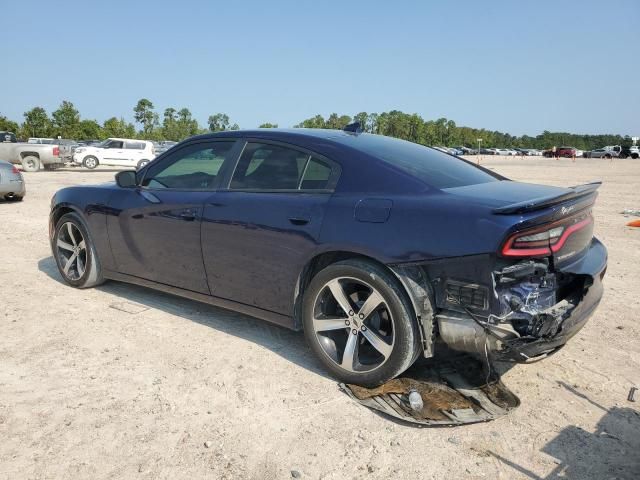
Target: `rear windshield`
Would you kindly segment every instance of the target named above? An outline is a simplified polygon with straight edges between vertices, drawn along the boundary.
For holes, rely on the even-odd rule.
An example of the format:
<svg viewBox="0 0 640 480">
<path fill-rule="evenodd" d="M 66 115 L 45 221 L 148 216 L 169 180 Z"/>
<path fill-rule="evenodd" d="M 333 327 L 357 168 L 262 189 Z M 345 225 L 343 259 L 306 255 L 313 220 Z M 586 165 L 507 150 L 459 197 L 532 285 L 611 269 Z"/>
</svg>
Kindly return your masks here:
<svg viewBox="0 0 640 480">
<path fill-rule="evenodd" d="M 497 181 L 501 179 L 499 175 L 494 175 L 463 160 L 431 148 L 407 141 L 376 135 L 363 134 L 358 137 L 351 145 L 360 150 L 400 169 L 423 181 L 430 186 L 440 189 L 451 188 Z"/>
</svg>

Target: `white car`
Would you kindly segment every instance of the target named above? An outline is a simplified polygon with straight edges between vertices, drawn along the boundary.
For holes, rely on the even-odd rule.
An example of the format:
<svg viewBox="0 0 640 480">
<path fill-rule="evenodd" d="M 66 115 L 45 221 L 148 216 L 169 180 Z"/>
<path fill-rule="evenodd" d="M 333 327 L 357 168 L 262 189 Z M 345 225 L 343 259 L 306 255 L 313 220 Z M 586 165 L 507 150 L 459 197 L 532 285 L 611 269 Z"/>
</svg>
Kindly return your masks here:
<svg viewBox="0 0 640 480">
<path fill-rule="evenodd" d="M 509 149 L 506 149 L 496 148 L 494 149 L 496 153 L 494 154 L 499 155 L 510 156 L 511 154 Z"/>
<path fill-rule="evenodd" d="M 149 141 L 130 139 L 110 138 L 95 146 L 80 147 L 75 150 L 73 157 L 74 162 L 90 169 L 93 169 L 100 165 L 130 167 L 131 168 L 141 168 L 152 160 L 155 156 L 153 143 Z"/>
</svg>

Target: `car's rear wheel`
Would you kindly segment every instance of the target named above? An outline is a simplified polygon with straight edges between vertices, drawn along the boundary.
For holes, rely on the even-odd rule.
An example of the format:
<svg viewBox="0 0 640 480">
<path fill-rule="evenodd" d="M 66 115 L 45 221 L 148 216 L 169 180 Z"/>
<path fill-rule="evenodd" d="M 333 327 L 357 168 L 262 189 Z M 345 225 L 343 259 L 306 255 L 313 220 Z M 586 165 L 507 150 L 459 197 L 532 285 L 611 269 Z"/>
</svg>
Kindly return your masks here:
<svg viewBox="0 0 640 480">
<path fill-rule="evenodd" d="M 100 264 L 95 248 L 82 219 L 75 213 L 69 213 L 62 216 L 57 222 L 52 247 L 57 266 L 66 283 L 77 288 L 87 288 L 95 286 L 103 282 Z"/>
<path fill-rule="evenodd" d="M 5 200 L 10 201 L 18 202 L 23 200 L 23 196 L 17 196 L 13 194 L 9 194 L 4 196 Z"/>
<path fill-rule="evenodd" d="M 383 267 L 365 260 L 345 260 L 331 265 L 320 271 L 312 280 L 305 293 L 303 304 L 303 319 L 305 335 L 310 346 L 324 366 L 336 377 L 343 382 L 369 386 L 377 386 L 395 377 L 405 371 L 417 357 L 420 348 L 418 327 L 408 299 L 399 282 Z"/>
<path fill-rule="evenodd" d="M 95 169 L 98 165 L 99 163 L 97 158 L 93 156 L 88 156 L 83 159 L 83 164 L 86 168 L 91 169 Z"/>
<path fill-rule="evenodd" d="M 40 162 L 39 158 L 33 155 L 29 155 L 24 157 L 21 161 L 22 167 L 24 171 L 29 172 L 34 172 L 39 171 L 40 167 Z"/>
</svg>

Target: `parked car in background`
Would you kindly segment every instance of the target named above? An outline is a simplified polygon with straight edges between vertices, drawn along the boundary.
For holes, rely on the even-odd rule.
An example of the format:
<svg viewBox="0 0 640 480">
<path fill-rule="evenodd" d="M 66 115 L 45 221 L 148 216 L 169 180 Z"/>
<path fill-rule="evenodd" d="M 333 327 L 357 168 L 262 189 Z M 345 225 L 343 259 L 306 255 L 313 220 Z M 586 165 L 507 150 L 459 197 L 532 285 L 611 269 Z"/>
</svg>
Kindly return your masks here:
<svg viewBox="0 0 640 480">
<path fill-rule="evenodd" d="M 471 148 L 463 146 L 459 146 L 461 147 L 456 147 L 458 150 L 462 151 L 464 155 L 475 155 L 479 152 L 477 151 L 479 150 Z"/>
<path fill-rule="evenodd" d="M 80 145 L 76 140 L 62 139 L 58 141 L 60 151 L 59 155 L 64 164 L 73 162 L 73 155 L 75 151 Z"/>
<path fill-rule="evenodd" d="M 495 155 L 496 153 L 495 149 L 491 148 L 482 148 L 479 150 L 479 154 L 486 155 Z"/>
<path fill-rule="evenodd" d="M 39 171 L 42 166 L 46 169 L 52 169 L 64 165 L 63 160 L 59 157 L 60 151 L 59 146 L 55 144 L 45 144 L 18 142 L 15 135 L 11 132 L 0 131 L 0 139 L 5 139 L 0 144 L 0 158 L 13 164 L 21 164 L 24 171 L 31 172 Z"/>
<path fill-rule="evenodd" d="M 497 148 L 495 150 L 496 153 L 494 154 L 498 155 L 502 155 L 507 156 L 511 155 L 511 151 L 509 149 Z"/>
<path fill-rule="evenodd" d="M 23 176 L 16 166 L 4 160 L 0 160 L 0 196 L 9 201 L 21 201 L 26 194 L 26 188 Z"/>
<path fill-rule="evenodd" d="M 154 148 L 156 156 L 160 155 L 174 146 L 179 142 L 169 141 L 162 141 L 160 142 L 154 142 Z"/>
<path fill-rule="evenodd" d="M 151 141 L 117 138 L 110 138 L 95 146 L 79 147 L 75 149 L 73 156 L 74 163 L 79 164 L 89 169 L 93 169 L 100 165 L 125 167 L 134 168 L 142 168 L 152 160 L 156 155 Z"/>
<path fill-rule="evenodd" d="M 576 148 L 568 146 L 562 146 L 556 148 L 555 156 L 558 157 L 570 158 L 577 155 L 576 154 L 578 150 Z M 552 149 L 548 149 L 543 152 L 543 156 L 550 158 L 554 156 Z"/>
<path fill-rule="evenodd" d="M 617 157 L 623 159 L 627 158 L 631 158 L 636 159 L 640 157 L 640 148 L 637 146 L 633 146 L 625 147 L 618 145 L 613 146 L 608 146 L 602 147 L 611 153 L 612 157 Z"/>
<path fill-rule="evenodd" d="M 617 152 L 611 151 L 604 148 L 599 148 L 601 149 L 597 149 L 587 152 L 586 153 L 586 157 L 589 158 L 605 158 L 610 159 L 618 156 Z"/>
<path fill-rule="evenodd" d="M 140 170 L 118 172 L 115 183 L 95 186 L 81 185 L 60 189 L 51 200 L 49 242 L 61 277 L 70 287 L 89 288 L 109 279 L 133 283 L 249 314 L 295 330 L 303 330 L 312 351 L 327 370 L 343 382 L 374 387 L 404 372 L 420 357 L 439 356 L 436 341 L 457 350 L 525 364 L 554 353 L 582 328 L 602 298 L 608 251 L 594 236 L 593 208 L 599 183 L 567 188 L 516 182 L 469 162 L 424 146 L 394 138 L 349 131 L 300 129 L 229 131 L 192 137 Z"/>
</svg>

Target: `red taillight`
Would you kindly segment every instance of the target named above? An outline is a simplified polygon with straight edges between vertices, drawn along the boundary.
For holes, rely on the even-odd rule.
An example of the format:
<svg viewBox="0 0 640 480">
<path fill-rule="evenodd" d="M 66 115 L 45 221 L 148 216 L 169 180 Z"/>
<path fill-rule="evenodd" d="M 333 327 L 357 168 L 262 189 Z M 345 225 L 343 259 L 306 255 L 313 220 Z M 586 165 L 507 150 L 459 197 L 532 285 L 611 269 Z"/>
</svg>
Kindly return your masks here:
<svg viewBox="0 0 640 480">
<path fill-rule="evenodd" d="M 12 173 L 17 174 L 21 173 L 20 172 L 16 166 L 14 165 L 12 168 Z"/>
<path fill-rule="evenodd" d="M 502 248 L 502 256 L 515 257 L 547 256 L 560 250 L 564 245 L 568 237 L 577 231 L 591 224 L 594 220 L 589 212 L 584 218 L 576 218 L 576 223 L 571 224 L 564 220 L 560 223 L 549 224 L 544 227 L 527 230 L 519 232 L 509 237 Z"/>
<path fill-rule="evenodd" d="M 54 146 L 53 149 L 53 156 L 59 156 L 60 150 L 58 146 Z"/>
</svg>

